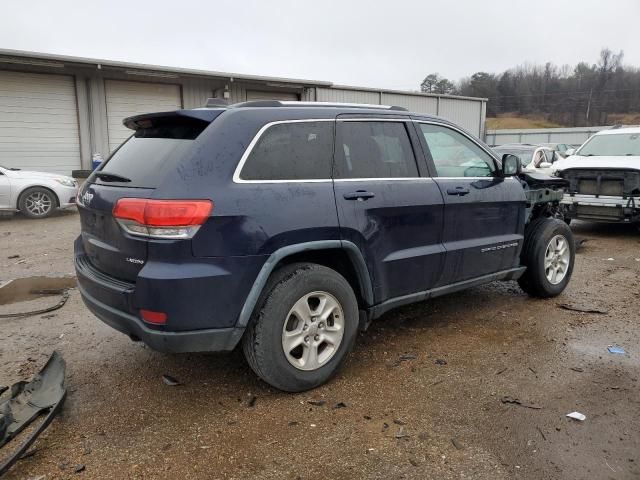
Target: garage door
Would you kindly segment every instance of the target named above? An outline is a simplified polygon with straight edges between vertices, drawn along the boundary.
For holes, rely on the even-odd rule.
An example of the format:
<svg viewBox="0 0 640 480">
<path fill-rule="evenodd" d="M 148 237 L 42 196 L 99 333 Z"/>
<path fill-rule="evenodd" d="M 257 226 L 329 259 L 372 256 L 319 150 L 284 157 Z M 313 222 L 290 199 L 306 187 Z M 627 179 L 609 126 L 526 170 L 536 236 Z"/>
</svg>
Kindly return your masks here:
<svg viewBox="0 0 640 480">
<path fill-rule="evenodd" d="M 80 168 L 80 151 L 75 86 L 73 77 L 60 75 L 50 75 L 0 71 L 0 166 L 60 173 L 69 175 L 71 170 Z"/>
<path fill-rule="evenodd" d="M 247 101 L 254 100 L 274 100 L 291 101 L 295 101 L 299 100 L 299 96 L 297 93 L 287 92 L 269 91 L 247 90 L 246 94 L 247 98 Z"/>
<path fill-rule="evenodd" d="M 138 114 L 174 110 L 182 107 L 180 85 L 106 80 L 105 85 L 109 142 L 110 151 L 112 151 L 131 135 L 132 131 L 122 124 L 123 119 Z"/>
</svg>

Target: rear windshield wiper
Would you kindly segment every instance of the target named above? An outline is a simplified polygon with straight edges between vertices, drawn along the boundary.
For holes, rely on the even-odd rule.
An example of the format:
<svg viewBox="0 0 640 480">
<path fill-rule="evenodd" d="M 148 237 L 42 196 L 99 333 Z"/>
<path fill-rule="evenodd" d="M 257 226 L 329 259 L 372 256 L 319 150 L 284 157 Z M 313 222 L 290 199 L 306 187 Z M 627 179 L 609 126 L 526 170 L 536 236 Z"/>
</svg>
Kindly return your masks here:
<svg viewBox="0 0 640 480">
<path fill-rule="evenodd" d="M 95 175 L 100 179 L 107 182 L 131 182 L 131 179 L 128 178 L 120 175 L 111 173 L 103 172 L 96 172 Z"/>
</svg>

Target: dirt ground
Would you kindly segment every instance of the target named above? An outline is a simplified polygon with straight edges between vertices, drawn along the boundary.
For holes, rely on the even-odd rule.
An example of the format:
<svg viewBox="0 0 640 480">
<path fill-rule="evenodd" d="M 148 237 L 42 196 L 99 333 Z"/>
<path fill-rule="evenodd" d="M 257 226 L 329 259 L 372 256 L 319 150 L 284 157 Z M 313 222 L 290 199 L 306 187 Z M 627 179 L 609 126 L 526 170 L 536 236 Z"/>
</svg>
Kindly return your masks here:
<svg viewBox="0 0 640 480">
<path fill-rule="evenodd" d="M 424 479 L 428 478 L 527 479 L 640 479 L 640 234 L 630 227 L 575 223 L 572 227 L 576 236 L 589 239 L 577 255 L 573 280 L 562 297 L 548 300 L 529 299 L 514 283 L 496 283 L 390 312 L 361 336 L 344 370 L 330 383 L 311 392 L 293 395 L 274 391 L 256 378 L 237 351 L 229 355 L 169 355 L 155 352 L 102 324 L 86 310 L 77 292 L 72 290 L 69 302 L 54 315 L 0 320 L 0 384 L 9 385 L 36 372 L 55 348 L 67 361 L 68 398 L 62 412 L 32 448 L 33 454 L 19 461 L 5 477 L 9 479 L 116 478 L 245 479 Z M 39 274 L 64 274 L 72 272 L 72 241 L 79 231 L 77 213 L 70 212 L 42 221 L 0 219 L 0 280 Z M 607 313 L 581 313 L 560 308 L 561 303 L 595 307 Z M 44 298 L 33 302 L 0 306 L 0 313 L 58 300 Z M 628 353 L 618 356 L 607 352 L 607 345 L 621 345 Z M 169 387 L 162 380 L 163 373 L 177 378 L 183 385 Z M 583 423 L 565 417 L 575 410 L 587 415 Z M 503 403 L 504 396 L 522 403 Z"/>
</svg>

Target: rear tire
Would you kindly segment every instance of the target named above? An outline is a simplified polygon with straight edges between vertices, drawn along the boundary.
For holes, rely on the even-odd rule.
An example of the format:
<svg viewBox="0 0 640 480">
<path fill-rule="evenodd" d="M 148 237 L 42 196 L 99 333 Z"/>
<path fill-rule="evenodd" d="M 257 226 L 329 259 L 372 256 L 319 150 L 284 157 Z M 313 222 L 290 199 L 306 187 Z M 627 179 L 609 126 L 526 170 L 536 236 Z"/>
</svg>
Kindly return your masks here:
<svg viewBox="0 0 640 480">
<path fill-rule="evenodd" d="M 56 195 L 49 189 L 42 187 L 32 187 L 27 189 L 19 196 L 18 207 L 22 214 L 29 218 L 38 219 L 45 218 L 51 215 L 58 206 L 58 201 Z"/>
<path fill-rule="evenodd" d="M 575 245 L 571 229 L 564 221 L 551 218 L 537 218 L 526 227 L 523 249 L 521 255 L 521 264 L 528 268 L 518 282 L 521 288 L 532 297 L 547 298 L 559 295 L 566 287 L 572 275 L 575 257 Z"/>
<path fill-rule="evenodd" d="M 299 263 L 287 266 L 275 272 L 267 284 L 243 338 L 243 351 L 248 364 L 259 377 L 274 387 L 287 392 L 298 392 L 312 389 L 326 382 L 335 375 L 344 363 L 356 339 L 358 323 L 358 304 L 353 290 L 345 278 L 333 270 L 317 264 Z"/>
</svg>

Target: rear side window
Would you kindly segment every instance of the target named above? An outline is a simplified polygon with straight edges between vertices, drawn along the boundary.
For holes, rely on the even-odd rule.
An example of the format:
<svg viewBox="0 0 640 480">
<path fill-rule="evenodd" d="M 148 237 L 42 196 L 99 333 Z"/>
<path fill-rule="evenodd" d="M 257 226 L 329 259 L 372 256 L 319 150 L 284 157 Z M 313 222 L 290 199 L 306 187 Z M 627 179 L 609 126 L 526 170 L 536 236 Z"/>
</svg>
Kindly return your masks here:
<svg viewBox="0 0 640 480">
<path fill-rule="evenodd" d="M 312 122 L 292 122 L 275 124 L 267 128 L 260 137 L 249 154 L 239 176 L 243 180 L 309 180 L 330 179 L 333 148 L 334 122 L 330 121 L 326 122 L 310 121 Z"/>
<path fill-rule="evenodd" d="M 147 128 L 140 128 L 111 155 L 100 171 L 124 177 L 132 180 L 122 185 L 134 187 L 156 188 L 164 176 L 166 167 L 177 164 L 191 147 L 195 138 L 208 126 L 207 122 L 185 119 L 179 120 L 158 120 L 156 125 L 151 125 Z M 112 185 L 115 182 L 107 182 L 96 178 L 94 182 Z"/>
<path fill-rule="evenodd" d="M 402 178 L 419 176 L 416 162 L 406 128 L 403 122 L 368 122 L 347 121 L 338 123 L 336 141 L 336 162 L 334 176 L 338 179 L 373 178 Z"/>
</svg>

